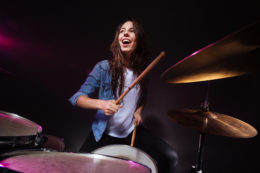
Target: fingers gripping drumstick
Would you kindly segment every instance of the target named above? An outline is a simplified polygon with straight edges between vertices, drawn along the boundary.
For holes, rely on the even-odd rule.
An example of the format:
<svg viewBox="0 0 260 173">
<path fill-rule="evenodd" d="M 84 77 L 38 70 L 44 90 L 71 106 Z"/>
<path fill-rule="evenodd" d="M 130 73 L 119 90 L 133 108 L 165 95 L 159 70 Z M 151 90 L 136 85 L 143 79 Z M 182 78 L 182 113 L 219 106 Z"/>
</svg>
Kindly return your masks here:
<svg viewBox="0 0 260 173">
<path fill-rule="evenodd" d="M 128 88 L 126 91 L 124 91 L 116 101 L 116 104 L 120 104 L 119 103 L 128 92 L 141 80 L 146 76 L 149 71 L 151 71 L 151 70 L 161 59 L 165 54 L 165 53 L 166 52 L 162 51 L 157 58 L 152 61 L 146 68 L 135 80 Z M 136 130 L 136 124 L 132 135 L 131 146 L 133 146 L 135 138 Z"/>
</svg>

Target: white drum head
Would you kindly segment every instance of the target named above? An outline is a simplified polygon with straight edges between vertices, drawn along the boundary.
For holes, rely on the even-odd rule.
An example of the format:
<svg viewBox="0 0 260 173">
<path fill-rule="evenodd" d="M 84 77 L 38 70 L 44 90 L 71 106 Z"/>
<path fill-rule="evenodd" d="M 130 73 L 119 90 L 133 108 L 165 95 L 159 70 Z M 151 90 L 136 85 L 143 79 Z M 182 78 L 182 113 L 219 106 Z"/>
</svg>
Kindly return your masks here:
<svg viewBox="0 0 260 173">
<path fill-rule="evenodd" d="M 126 145 L 115 144 L 113 145 L 108 145 L 97 149 L 93 151 L 92 152 L 92 153 L 97 154 L 115 157 L 123 159 L 130 160 L 140 163 L 150 168 L 151 169 L 151 173 L 157 173 L 158 171 L 155 161 L 147 154 L 141 150 L 137 148 Z"/>
</svg>

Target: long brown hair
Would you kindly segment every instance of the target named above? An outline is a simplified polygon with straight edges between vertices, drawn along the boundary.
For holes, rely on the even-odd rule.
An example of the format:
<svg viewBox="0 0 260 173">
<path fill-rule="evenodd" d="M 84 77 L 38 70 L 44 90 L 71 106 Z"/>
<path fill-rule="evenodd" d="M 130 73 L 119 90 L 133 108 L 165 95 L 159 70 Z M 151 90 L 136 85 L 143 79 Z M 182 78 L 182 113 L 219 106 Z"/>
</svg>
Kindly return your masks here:
<svg viewBox="0 0 260 173">
<path fill-rule="evenodd" d="M 113 56 L 114 57 L 109 60 L 110 69 L 112 73 L 112 79 L 111 86 L 115 97 L 117 98 L 123 91 L 124 82 L 125 82 L 124 76 L 124 72 L 125 68 L 124 61 L 128 60 L 128 66 L 133 70 L 134 74 L 138 75 L 144 70 L 147 65 L 148 61 L 148 57 L 147 45 L 145 35 L 143 28 L 137 20 L 133 18 L 127 18 L 124 22 L 119 25 L 117 29 L 115 34 L 114 39 L 110 47 L 110 51 L 112 52 Z M 134 51 L 131 55 L 130 59 L 126 59 L 122 53 L 118 39 L 121 27 L 126 21 L 131 21 L 133 24 L 134 30 L 136 37 L 136 41 L 137 45 L 135 50 Z M 141 89 L 141 93 L 143 93 L 145 87 L 144 82 L 145 81 L 141 81 L 140 83 Z M 118 88 L 118 92 L 117 94 L 117 90 Z"/>
</svg>

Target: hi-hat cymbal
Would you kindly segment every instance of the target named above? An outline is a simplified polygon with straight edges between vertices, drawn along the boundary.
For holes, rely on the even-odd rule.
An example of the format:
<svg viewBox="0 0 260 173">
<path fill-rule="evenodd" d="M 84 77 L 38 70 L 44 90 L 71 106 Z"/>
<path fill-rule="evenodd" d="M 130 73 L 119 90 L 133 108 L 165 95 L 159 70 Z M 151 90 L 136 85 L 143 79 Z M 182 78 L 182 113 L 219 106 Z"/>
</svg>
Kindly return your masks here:
<svg viewBox="0 0 260 173">
<path fill-rule="evenodd" d="M 166 70 L 161 76 L 162 80 L 168 83 L 185 83 L 205 81 L 226 78 L 244 75 L 258 71 L 258 60 L 260 56 L 260 21 L 237 32 L 231 34 L 218 41 L 207 46 L 193 53 Z"/>
<path fill-rule="evenodd" d="M 202 110 L 186 109 L 175 109 L 177 110 L 172 110 L 168 111 L 168 116 L 174 121 L 184 126 L 198 131 L 203 133 L 224 136 L 228 137 L 241 138 L 248 138 L 253 137 L 257 135 L 257 130 L 249 124 L 233 117 L 226 115 L 214 112 L 203 112 Z"/>
</svg>

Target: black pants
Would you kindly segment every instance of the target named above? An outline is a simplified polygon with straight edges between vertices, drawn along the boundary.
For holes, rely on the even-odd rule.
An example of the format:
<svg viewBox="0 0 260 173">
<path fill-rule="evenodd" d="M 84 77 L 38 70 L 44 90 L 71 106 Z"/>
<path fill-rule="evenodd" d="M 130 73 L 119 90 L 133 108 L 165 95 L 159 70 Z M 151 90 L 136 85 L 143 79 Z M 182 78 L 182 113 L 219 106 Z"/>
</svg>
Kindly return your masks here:
<svg viewBox="0 0 260 173">
<path fill-rule="evenodd" d="M 135 147 L 140 149 L 151 156 L 157 163 L 158 171 L 160 173 L 173 173 L 176 167 L 178 158 L 176 151 L 168 144 L 161 139 L 161 138 L 154 134 L 142 125 L 139 125 L 137 128 L 134 146 Z M 88 153 L 100 147 L 113 144 L 123 144 L 130 145 L 132 134 L 132 133 L 125 138 L 118 138 L 112 137 L 104 133 L 100 141 L 96 142 L 92 131 L 91 131 L 83 145 L 80 150 L 80 152 L 88 152 Z"/>
</svg>

